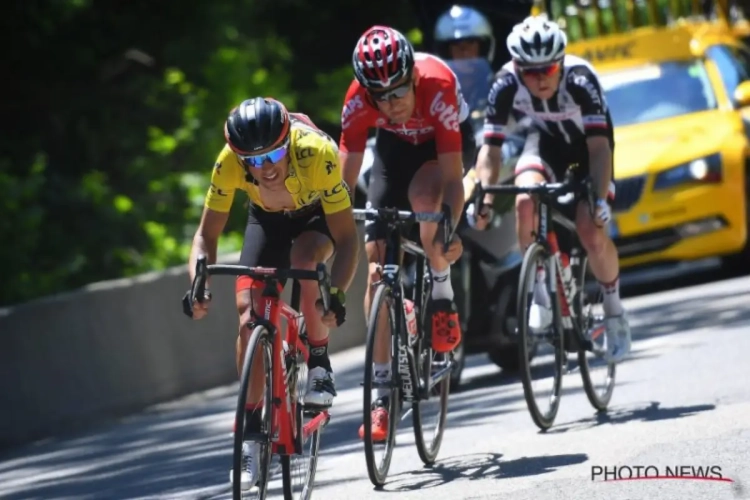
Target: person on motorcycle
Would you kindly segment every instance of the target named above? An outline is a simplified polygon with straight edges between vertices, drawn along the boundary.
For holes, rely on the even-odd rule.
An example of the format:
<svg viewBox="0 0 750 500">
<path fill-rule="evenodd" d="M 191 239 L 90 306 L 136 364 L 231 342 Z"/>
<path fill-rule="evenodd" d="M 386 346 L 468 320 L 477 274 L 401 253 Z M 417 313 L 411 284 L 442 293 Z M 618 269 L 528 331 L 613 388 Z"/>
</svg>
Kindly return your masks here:
<svg viewBox="0 0 750 500">
<path fill-rule="evenodd" d="M 441 15 L 437 20 L 434 31 L 434 37 L 436 48 L 436 54 L 443 59 L 447 60 L 460 59 L 468 59 L 484 57 L 492 64 L 494 57 L 496 43 L 492 27 L 487 18 L 476 9 L 460 5 L 453 5 L 450 9 Z"/>
</svg>

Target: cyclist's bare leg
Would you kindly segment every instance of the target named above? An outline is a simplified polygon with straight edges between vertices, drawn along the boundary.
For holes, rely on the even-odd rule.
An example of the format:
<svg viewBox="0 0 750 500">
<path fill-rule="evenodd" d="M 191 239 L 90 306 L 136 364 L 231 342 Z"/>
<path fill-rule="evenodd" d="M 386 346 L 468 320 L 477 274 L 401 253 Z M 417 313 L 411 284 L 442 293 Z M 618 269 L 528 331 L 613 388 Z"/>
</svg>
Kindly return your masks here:
<svg viewBox="0 0 750 500">
<path fill-rule="evenodd" d="M 390 381 L 392 376 L 391 369 L 391 340 L 388 325 L 388 311 L 385 303 L 379 312 L 373 354 L 373 366 L 367 368 L 373 371 L 374 382 L 383 383 Z M 367 286 L 365 292 L 364 306 L 365 316 L 369 321 L 375 290 L 375 284 L 382 279 L 381 271 L 385 256 L 385 240 L 375 240 L 366 242 L 365 246 L 368 262 Z M 373 424 L 371 429 L 373 441 L 382 441 L 387 437 L 388 421 L 388 412 L 386 408 L 386 398 L 390 392 L 387 388 L 373 389 L 372 397 L 373 405 L 372 420 Z M 364 423 L 359 430 L 359 437 L 364 440 Z"/>
<path fill-rule="evenodd" d="M 452 206 L 463 206 L 464 201 L 462 184 L 455 187 L 447 183 L 441 167 L 434 161 L 425 163 L 415 174 L 409 186 L 408 196 L 412 209 L 416 212 L 433 212 L 440 213 L 444 201 Z M 435 223 L 421 222 L 420 227 L 420 240 L 433 270 L 441 272 L 448 269 L 451 264 L 443 255 L 442 242 L 436 240 L 439 225 Z M 453 213 L 454 220 L 458 214 Z"/>
<path fill-rule="evenodd" d="M 366 243 L 365 247 L 368 260 L 368 275 L 364 303 L 365 317 L 369 319 L 375 291 L 373 283 L 377 283 L 382 276 L 380 271 L 385 259 L 385 240 L 377 240 Z M 378 317 L 378 321 L 376 337 L 373 354 L 374 369 L 386 378 L 390 378 L 391 345 L 388 327 L 388 315 L 386 307 L 382 307 Z M 375 397 L 382 397 L 387 391 L 380 389 Z"/>
<path fill-rule="evenodd" d="M 617 249 L 609 235 L 607 223 L 601 228 L 593 219 L 587 202 L 580 202 L 577 208 L 576 223 L 578 235 L 582 245 L 586 251 L 592 272 L 602 286 L 605 298 L 603 305 L 607 316 L 619 316 L 624 313 L 619 294 L 619 261 Z"/>
<path fill-rule="evenodd" d="M 525 251 L 534 241 L 534 234 L 538 220 L 537 202 L 528 194 L 519 194 L 516 198 L 516 231 L 521 250 Z M 528 323 L 532 330 L 542 330 L 548 327 L 552 320 L 551 299 L 542 276 L 537 274 L 538 278 L 533 285 L 533 302 L 530 309 Z M 544 182 L 546 178 L 542 171 L 534 168 L 517 171 L 515 182 L 516 186 L 527 186 Z"/>
<path fill-rule="evenodd" d="M 432 286 L 431 299 L 428 305 L 428 324 L 432 339 L 432 347 L 437 352 L 449 352 L 457 346 L 461 338 L 461 330 L 450 277 L 450 259 L 455 260 L 460 256 L 461 249 L 452 257 L 446 257 L 443 252 L 443 238 L 438 233 L 441 224 L 421 222 L 420 227 L 420 239 L 428 259 L 432 277 Z M 430 161 L 421 166 L 412 179 L 409 187 L 408 196 L 412 209 L 416 212 L 440 212 L 443 202 L 453 207 L 464 205 L 463 183 L 453 183 L 440 164 L 436 161 Z M 454 222 L 460 214 L 453 213 Z"/>
<path fill-rule="evenodd" d="M 582 245 L 586 251 L 592 272 L 599 282 L 603 297 L 602 305 L 605 318 L 607 353 L 610 360 L 620 361 L 627 356 L 631 348 L 631 332 L 620 297 L 619 288 L 619 262 L 617 249 L 608 232 L 608 223 L 601 227 L 593 219 L 587 202 L 581 202 L 577 208 L 576 222 L 578 235 Z"/>
<path fill-rule="evenodd" d="M 304 401 L 306 405 L 326 407 L 331 405 L 335 394 L 334 379 L 328 352 L 329 330 L 321 323 L 321 312 L 317 309 L 316 304 L 320 294 L 317 282 L 309 280 L 300 281 L 300 312 L 304 315 L 310 349 L 308 363 L 308 383 Z M 291 252 L 291 268 L 300 269 L 315 270 L 318 263 L 325 262 L 332 257 L 334 250 L 333 243 L 328 236 L 317 231 L 310 230 L 302 233 L 295 239 Z"/>
<path fill-rule="evenodd" d="M 535 200 L 529 194 L 520 194 L 516 196 L 515 206 L 516 210 L 516 230 L 519 244 L 523 252 L 534 240 L 533 232 L 535 231 L 538 217 Z M 540 183 L 546 179 L 543 173 L 537 170 L 526 170 L 515 177 L 515 185 L 520 186 L 528 186 Z"/>
<path fill-rule="evenodd" d="M 329 261 L 333 254 L 333 242 L 325 235 L 316 231 L 307 231 L 302 233 L 296 238 L 291 251 L 291 268 L 298 269 L 315 270 L 318 263 Z M 301 296 L 300 301 L 300 311 L 304 316 L 308 337 L 311 343 L 319 345 L 323 344 L 327 345 L 328 339 L 328 330 L 321 322 L 320 315 L 315 306 L 320 294 L 317 282 L 309 280 L 301 280 L 300 285 Z"/>
</svg>

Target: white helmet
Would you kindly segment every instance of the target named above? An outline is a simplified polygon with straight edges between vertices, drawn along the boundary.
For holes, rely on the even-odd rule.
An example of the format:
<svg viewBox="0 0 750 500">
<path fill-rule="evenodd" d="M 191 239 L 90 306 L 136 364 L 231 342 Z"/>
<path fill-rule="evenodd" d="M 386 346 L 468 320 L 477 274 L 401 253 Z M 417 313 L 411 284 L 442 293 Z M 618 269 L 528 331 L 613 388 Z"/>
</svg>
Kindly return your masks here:
<svg viewBox="0 0 750 500">
<path fill-rule="evenodd" d="M 561 60 L 564 56 L 567 43 L 567 38 L 564 31 L 560 29 L 559 25 L 543 16 L 532 17 L 526 18 L 523 22 L 516 25 L 507 39 L 507 47 L 514 61 L 521 65 L 534 65 L 545 64 Z"/>
<path fill-rule="evenodd" d="M 495 47 L 495 40 L 492 27 L 487 18 L 476 9 L 460 5 L 453 5 L 450 9 L 441 15 L 436 22 L 434 33 L 435 42 L 440 46 L 439 52 L 444 52 L 444 45 L 462 40 L 469 40 L 474 39 L 479 41 L 481 45 L 481 52 L 491 63 L 494 57 Z M 442 57 L 446 57 L 446 54 L 438 53 Z"/>
</svg>

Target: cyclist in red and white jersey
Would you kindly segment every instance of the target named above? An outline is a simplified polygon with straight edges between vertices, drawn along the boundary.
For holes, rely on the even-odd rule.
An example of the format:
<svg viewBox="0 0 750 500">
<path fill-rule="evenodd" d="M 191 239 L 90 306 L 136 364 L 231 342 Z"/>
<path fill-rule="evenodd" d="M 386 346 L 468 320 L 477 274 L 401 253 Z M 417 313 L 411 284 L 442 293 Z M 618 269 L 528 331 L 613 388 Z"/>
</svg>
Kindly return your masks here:
<svg viewBox="0 0 750 500">
<path fill-rule="evenodd" d="M 469 111 L 454 73 L 440 58 L 424 53 L 415 53 L 409 41 L 397 30 L 384 26 L 373 26 L 361 36 L 353 52 L 353 66 L 355 78 L 346 95 L 341 118 L 342 133 L 339 147 L 344 181 L 355 186 L 361 167 L 369 129 L 377 128 L 375 155 L 367 196 L 367 206 L 375 208 L 386 207 L 425 212 L 439 212 L 443 202 L 451 206 L 454 226 L 460 219 L 464 202 L 462 179 L 464 169 L 472 166 L 476 146 L 472 127 L 468 120 Z M 437 236 L 438 224 L 421 222 L 419 229 L 421 242 L 429 258 L 433 282 L 432 294 L 427 313 L 429 333 L 436 352 L 448 352 L 455 348 L 462 339 L 450 278 L 450 264 L 458 259 L 463 251 L 457 238 L 445 254 Z M 376 222 L 365 225 L 365 238 L 369 267 L 365 309 L 368 318 L 372 297 L 372 283 L 379 280 L 385 252 L 385 226 Z M 390 379 L 390 342 L 386 327 L 378 331 L 373 368 L 376 382 L 384 382 Z M 384 439 L 388 431 L 386 390 L 378 390 L 374 397 L 372 436 L 375 441 Z M 365 435 L 361 427 L 360 438 Z"/>
</svg>

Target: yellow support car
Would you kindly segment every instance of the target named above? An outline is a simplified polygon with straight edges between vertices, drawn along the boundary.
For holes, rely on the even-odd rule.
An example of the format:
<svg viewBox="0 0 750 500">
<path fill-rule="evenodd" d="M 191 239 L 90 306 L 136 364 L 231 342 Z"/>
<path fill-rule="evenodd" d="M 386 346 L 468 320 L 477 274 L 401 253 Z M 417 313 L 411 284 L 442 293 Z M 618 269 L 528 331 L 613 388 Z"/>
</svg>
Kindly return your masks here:
<svg viewBox="0 0 750 500">
<path fill-rule="evenodd" d="M 615 176 L 617 185 L 612 235 L 618 248 L 623 269 L 650 264 L 665 264 L 721 257 L 735 267 L 744 262 L 747 243 L 750 144 L 748 140 L 750 107 L 750 52 L 726 25 L 718 22 L 680 23 L 667 27 L 646 26 L 625 33 L 600 36 L 571 43 L 568 52 L 590 60 L 599 74 L 615 127 Z"/>
</svg>

